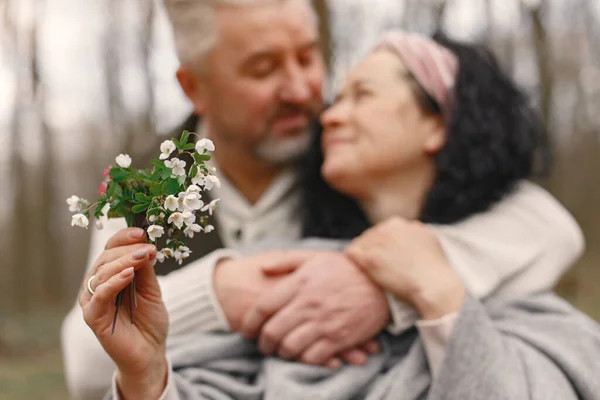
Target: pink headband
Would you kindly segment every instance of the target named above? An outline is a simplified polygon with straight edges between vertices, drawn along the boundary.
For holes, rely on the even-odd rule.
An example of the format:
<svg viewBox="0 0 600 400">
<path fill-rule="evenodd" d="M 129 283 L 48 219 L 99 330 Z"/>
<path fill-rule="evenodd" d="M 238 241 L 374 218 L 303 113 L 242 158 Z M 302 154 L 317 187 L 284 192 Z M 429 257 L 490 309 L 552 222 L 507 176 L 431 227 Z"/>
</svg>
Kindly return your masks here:
<svg viewBox="0 0 600 400">
<path fill-rule="evenodd" d="M 449 109 L 451 98 L 450 94 L 455 84 L 458 70 L 458 58 L 447 49 L 427 37 L 417 34 L 398 31 L 390 31 L 384 35 L 374 49 L 386 48 L 400 56 L 407 68 L 423 88 L 438 104 L 446 116 Z"/>
</svg>

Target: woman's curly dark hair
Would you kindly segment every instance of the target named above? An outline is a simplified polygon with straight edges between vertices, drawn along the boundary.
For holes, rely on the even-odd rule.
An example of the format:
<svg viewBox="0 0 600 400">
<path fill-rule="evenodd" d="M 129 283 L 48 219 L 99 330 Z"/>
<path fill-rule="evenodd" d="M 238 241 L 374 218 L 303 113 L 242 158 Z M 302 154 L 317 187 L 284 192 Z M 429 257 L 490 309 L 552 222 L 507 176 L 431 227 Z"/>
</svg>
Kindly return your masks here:
<svg viewBox="0 0 600 400">
<path fill-rule="evenodd" d="M 486 210 L 512 190 L 518 181 L 532 176 L 536 157 L 542 160 L 540 172 L 548 173 L 551 157 L 545 129 L 541 120 L 524 93 L 501 69 L 491 52 L 482 46 L 456 42 L 441 34 L 437 34 L 432 38 L 456 55 L 459 61 L 459 70 L 446 125 L 447 142 L 435 157 L 437 175 L 434 183 L 427 195 L 420 218 L 423 222 L 443 224 L 455 223 L 469 216 Z M 303 236 L 342 238 L 354 238 L 370 226 L 367 216 L 353 200 L 331 188 L 321 177 L 320 170 L 323 160 L 319 132 L 315 135 L 313 145 L 301 168 L 301 182 L 304 198 Z M 418 84 L 414 86 L 417 101 L 426 113 L 440 114 L 440 107 Z"/>
</svg>

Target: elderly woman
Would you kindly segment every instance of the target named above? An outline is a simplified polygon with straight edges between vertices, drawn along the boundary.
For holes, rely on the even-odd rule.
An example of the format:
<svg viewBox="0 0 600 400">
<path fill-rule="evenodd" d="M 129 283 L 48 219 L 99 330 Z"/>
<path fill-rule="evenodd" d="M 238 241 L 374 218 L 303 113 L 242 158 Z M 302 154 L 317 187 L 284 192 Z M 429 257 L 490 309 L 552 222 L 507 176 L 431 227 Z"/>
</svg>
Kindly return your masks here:
<svg viewBox="0 0 600 400">
<path fill-rule="evenodd" d="M 481 302 L 469 294 L 468 275 L 458 276 L 439 243 L 417 220 L 439 223 L 455 222 L 490 207 L 531 172 L 533 150 L 539 127 L 524 97 L 500 71 L 488 53 L 474 47 L 397 32 L 387 36 L 350 74 L 334 105 L 321 117 L 324 128 L 321 140 L 324 162 L 317 161 L 325 181 L 343 195 L 328 189 L 318 178 L 309 176 L 307 182 L 328 192 L 315 192 L 327 203 L 321 209 L 309 201 L 308 228 L 321 237 L 348 238 L 359 236 L 344 250 L 369 279 L 415 309 L 422 320 L 397 337 L 384 333 L 378 338 L 382 350 L 361 367 L 347 365 L 337 371 L 262 355 L 254 343 L 234 334 L 199 334 L 173 340 L 166 359 L 168 317 L 150 261 L 155 257 L 156 248 L 136 246 L 119 236 L 109 243 L 101 267 L 106 280 L 100 280 L 92 293 L 82 292 L 81 301 L 86 321 L 117 366 L 112 396 L 128 399 L 193 399 L 228 398 L 243 399 L 415 399 L 516 398 L 600 399 L 600 386 L 596 378 L 600 372 L 600 327 L 551 294 L 541 293 L 507 302 Z M 249 337 L 261 330 L 273 304 L 289 302 L 294 289 L 285 278 L 245 317 L 243 330 Z M 132 280 L 135 269 L 139 294 L 135 325 L 123 314 L 114 335 L 110 334 L 114 296 Z M 293 271 L 287 264 L 265 268 L 265 273 L 288 273 L 301 283 L 306 266 Z M 307 252 L 307 263 L 326 269 L 330 253 L 323 256 Z M 288 327 L 297 333 L 306 329 L 305 319 Z M 304 349 L 286 349 L 290 358 Z M 438 324 L 436 329 L 427 329 L 430 323 Z"/>
</svg>

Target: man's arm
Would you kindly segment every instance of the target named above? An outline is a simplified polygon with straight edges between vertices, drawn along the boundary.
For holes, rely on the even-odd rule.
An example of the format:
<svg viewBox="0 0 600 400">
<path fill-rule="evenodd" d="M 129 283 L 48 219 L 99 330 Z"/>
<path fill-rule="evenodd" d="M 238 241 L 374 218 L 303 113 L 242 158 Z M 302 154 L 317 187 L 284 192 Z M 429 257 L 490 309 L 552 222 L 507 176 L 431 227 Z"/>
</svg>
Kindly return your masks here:
<svg viewBox="0 0 600 400">
<path fill-rule="evenodd" d="M 584 239 L 581 229 L 567 210 L 551 195 L 538 185 L 523 180 L 514 191 L 489 210 L 452 225 L 427 225 L 435 234 L 440 242 L 451 267 L 457 272 L 472 295 L 478 298 L 485 298 L 489 296 L 516 297 L 551 289 L 565 272 L 581 255 L 584 249 Z M 389 327 L 390 332 L 398 334 L 413 325 L 417 316 L 412 308 L 388 294 L 393 323 Z"/>
</svg>

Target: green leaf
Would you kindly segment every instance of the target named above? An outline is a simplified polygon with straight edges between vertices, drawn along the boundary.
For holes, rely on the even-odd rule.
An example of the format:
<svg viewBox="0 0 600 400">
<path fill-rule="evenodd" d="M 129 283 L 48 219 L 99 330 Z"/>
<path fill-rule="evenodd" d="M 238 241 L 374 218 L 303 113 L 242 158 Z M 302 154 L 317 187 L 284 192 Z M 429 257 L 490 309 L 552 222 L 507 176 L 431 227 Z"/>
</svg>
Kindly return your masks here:
<svg viewBox="0 0 600 400">
<path fill-rule="evenodd" d="M 164 171 L 160 170 L 156 170 L 150 177 L 149 180 L 153 182 L 158 182 L 160 179 L 161 181 L 162 172 Z"/>
<path fill-rule="evenodd" d="M 174 144 L 175 144 L 177 148 L 181 150 L 181 144 L 178 139 L 174 138 L 172 140 Z"/>
<path fill-rule="evenodd" d="M 172 169 L 168 168 L 167 168 L 161 171 L 161 179 L 164 180 L 170 177 L 172 173 Z"/>
<path fill-rule="evenodd" d="M 190 132 L 186 130 L 184 130 L 182 135 L 181 138 L 180 142 L 181 146 L 183 146 L 187 144 L 190 134 Z"/>
<path fill-rule="evenodd" d="M 129 177 L 131 173 L 130 170 L 123 168 L 112 168 L 109 173 L 109 174 L 112 179 L 112 181 L 116 183 L 124 181 L 127 177 Z"/>
<path fill-rule="evenodd" d="M 212 156 L 205 154 L 194 153 L 194 160 L 199 164 L 203 164 L 204 161 L 208 161 L 212 158 L 210 157 Z"/>
<path fill-rule="evenodd" d="M 175 195 L 179 193 L 180 192 L 179 187 L 180 189 L 180 185 L 177 179 L 170 178 L 166 181 L 168 185 L 167 188 L 167 190 L 168 194 Z"/>
<path fill-rule="evenodd" d="M 99 202 L 96 207 L 94 215 L 97 219 L 102 215 L 102 211 L 106 204 L 107 204 L 107 200 L 105 199 L 104 199 L 100 201 Z"/>
<path fill-rule="evenodd" d="M 151 187 L 150 190 L 151 195 L 156 196 L 160 195 L 162 193 L 161 188 L 161 186 L 157 184 Z"/>
<path fill-rule="evenodd" d="M 135 198 L 136 200 L 144 203 L 148 203 L 152 201 L 152 197 L 149 196 L 141 192 L 137 192 L 136 194 L 135 192 Z"/>
<path fill-rule="evenodd" d="M 155 159 L 152 159 L 151 162 L 153 165 L 159 169 L 163 169 L 166 168 L 166 167 L 163 161 Z"/>
<path fill-rule="evenodd" d="M 136 214 L 139 213 L 146 211 L 149 207 L 150 204 L 149 203 L 145 203 L 143 204 L 139 204 L 132 207 L 132 212 Z"/>
<path fill-rule="evenodd" d="M 198 171 L 198 167 L 195 163 L 191 168 L 188 176 L 193 178 L 194 177 L 197 175 Z"/>
<path fill-rule="evenodd" d="M 189 143 L 183 146 L 183 150 L 191 150 L 195 149 L 195 144 L 191 143 Z"/>
</svg>

